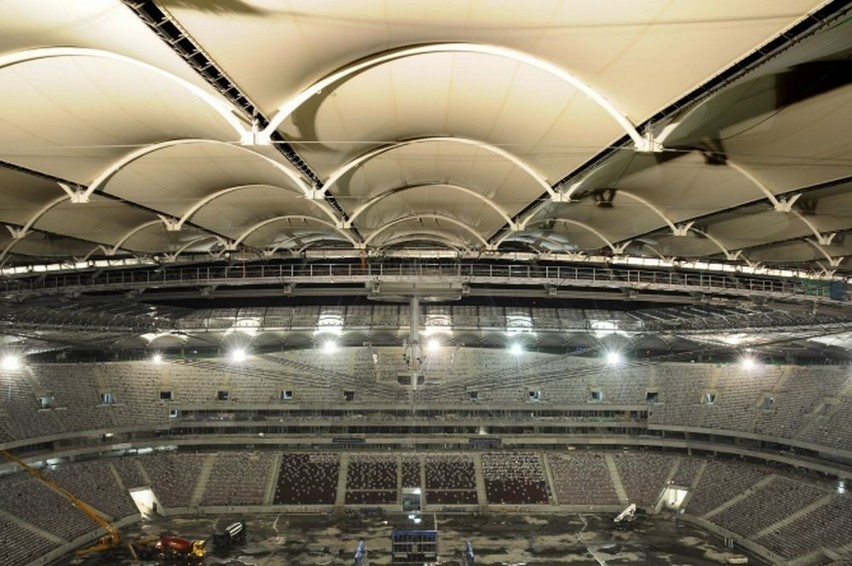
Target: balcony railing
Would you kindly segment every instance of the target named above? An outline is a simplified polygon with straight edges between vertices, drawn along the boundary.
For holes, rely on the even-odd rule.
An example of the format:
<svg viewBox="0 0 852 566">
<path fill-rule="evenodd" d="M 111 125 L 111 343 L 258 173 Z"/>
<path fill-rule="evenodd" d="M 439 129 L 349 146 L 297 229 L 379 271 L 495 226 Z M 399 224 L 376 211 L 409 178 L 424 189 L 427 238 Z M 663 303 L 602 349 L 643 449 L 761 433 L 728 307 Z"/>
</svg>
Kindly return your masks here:
<svg viewBox="0 0 852 566">
<path fill-rule="evenodd" d="M 265 285 L 295 283 L 330 283 L 403 282 L 407 281 L 491 285 L 545 286 L 552 288 L 572 287 L 670 290 L 688 292 L 785 297 L 795 296 L 827 299 L 830 295 L 830 282 L 822 281 L 806 284 L 797 279 L 744 277 L 730 274 L 698 273 L 642 269 L 604 268 L 589 266 L 544 266 L 528 264 L 515 265 L 459 262 L 455 263 L 372 263 L 367 265 L 326 263 L 220 266 L 160 266 L 148 269 L 129 269 L 82 273 L 45 274 L 35 277 L 8 279 L 2 283 L 6 296 L 99 291 L 189 287 Z"/>
</svg>

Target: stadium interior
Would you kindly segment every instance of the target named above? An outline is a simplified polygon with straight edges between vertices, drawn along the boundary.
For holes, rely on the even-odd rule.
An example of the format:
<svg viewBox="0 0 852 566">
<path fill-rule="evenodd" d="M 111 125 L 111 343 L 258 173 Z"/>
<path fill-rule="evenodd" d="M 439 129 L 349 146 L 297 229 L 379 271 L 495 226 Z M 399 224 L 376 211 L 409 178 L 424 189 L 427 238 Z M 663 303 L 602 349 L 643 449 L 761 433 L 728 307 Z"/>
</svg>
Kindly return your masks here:
<svg viewBox="0 0 852 566">
<path fill-rule="evenodd" d="M 327 0 L 6 0 L 0 6 L 0 310 L 0 564 L 31 566 L 136 548 L 119 534 L 152 518 L 403 516 L 409 511 L 473 523 L 500 516 L 593 514 L 612 531 L 639 517 L 690 524 L 731 551 L 719 559 L 795 565 L 852 564 L 852 265 L 852 92 L 852 3 L 847 0 L 527 0 Z M 373 564 L 433 564 L 438 558 L 406 557 L 394 547 Z M 173 537 L 172 549 L 186 559 L 204 543 Z M 474 556 L 453 548 L 440 563 L 473 566 Z M 343 563 L 367 566 L 366 552 L 353 547 Z M 237 521 L 214 540 L 247 537 Z"/>
</svg>

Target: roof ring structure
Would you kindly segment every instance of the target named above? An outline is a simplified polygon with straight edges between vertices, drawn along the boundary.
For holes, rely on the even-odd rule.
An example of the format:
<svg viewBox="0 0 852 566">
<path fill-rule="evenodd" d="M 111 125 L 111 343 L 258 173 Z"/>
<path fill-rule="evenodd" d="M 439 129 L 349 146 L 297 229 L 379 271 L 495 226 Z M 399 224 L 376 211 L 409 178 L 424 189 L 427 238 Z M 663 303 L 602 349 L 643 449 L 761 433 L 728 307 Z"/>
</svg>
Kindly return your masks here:
<svg viewBox="0 0 852 566">
<path fill-rule="evenodd" d="M 0 69 L 15 65 L 43 59 L 49 59 L 65 57 L 87 57 L 119 61 L 131 64 L 153 72 L 170 80 L 198 97 L 217 113 L 221 115 L 242 139 L 250 133 L 239 119 L 237 110 L 219 98 L 190 82 L 158 67 L 142 61 L 116 53 L 98 49 L 75 47 L 46 47 L 14 52 L 0 56 Z"/>
<path fill-rule="evenodd" d="M 584 257 L 584 252 L 568 248 L 568 243 L 559 240 L 550 235 L 539 235 L 522 234 L 514 236 L 510 239 L 514 242 L 519 242 L 525 245 L 539 255 L 557 253 L 562 254 L 573 259 L 579 259 Z M 548 243 L 558 248 L 562 250 L 557 252 L 544 248 L 540 243 Z"/>
<path fill-rule="evenodd" d="M 773 206 L 774 210 L 785 213 L 791 213 L 802 221 L 816 237 L 819 245 L 829 245 L 830 241 L 826 239 L 813 222 L 797 211 L 792 207 L 802 194 L 797 194 L 788 198 L 778 199 L 762 181 L 744 167 L 727 159 L 726 164 L 739 173 L 759 189 L 767 198 Z"/>
<path fill-rule="evenodd" d="M 420 184 L 408 185 L 387 190 L 372 198 L 355 209 L 344 226 L 349 228 L 356 218 L 374 205 L 383 200 L 397 194 L 408 191 L 426 187 L 443 187 L 469 195 L 481 201 L 498 213 L 505 222 L 514 228 L 515 224 L 504 210 L 492 200 L 478 192 L 463 186 L 452 183 L 422 183 Z"/>
<path fill-rule="evenodd" d="M 376 249 L 381 249 L 407 242 L 416 240 L 427 241 L 432 241 L 458 251 L 466 251 L 471 248 L 461 239 L 448 234 L 441 233 L 436 231 L 419 229 L 421 230 L 417 230 L 405 231 L 395 235 L 383 241 Z"/>
<path fill-rule="evenodd" d="M 732 261 L 741 258 L 742 250 L 730 251 L 716 238 L 706 231 L 690 226 L 690 229 L 694 232 L 706 238 L 715 244 L 724 254 L 727 260 Z"/>
<path fill-rule="evenodd" d="M 102 171 L 89 186 L 83 195 L 82 199 L 75 202 L 87 202 L 90 195 L 96 191 L 102 190 L 115 175 L 127 166 L 155 152 L 181 145 L 204 144 L 224 145 L 246 152 L 263 160 L 282 173 L 297 186 L 304 196 L 311 197 L 312 191 L 299 175 L 282 164 L 252 149 L 230 143 L 212 139 L 194 138 L 185 138 L 158 142 L 138 149 L 131 152 L 112 163 Z"/>
<path fill-rule="evenodd" d="M 465 223 L 445 215 L 433 213 L 427 213 L 425 214 L 409 215 L 398 218 L 390 222 L 384 224 L 367 237 L 364 242 L 365 246 L 369 244 L 374 238 L 388 229 L 401 223 L 428 218 L 445 221 L 460 227 L 475 237 L 484 247 L 488 247 L 487 241 L 475 230 Z"/>
<path fill-rule="evenodd" d="M 172 261 L 176 261 L 181 254 L 191 247 L 205 240 L 216 240 L 224 246 L 228 243 L 221 237 L 217 235 L 211 234 L 209 235 L 202 235 L 192 239 L 183 245 L 174 252 L 166 255 L 167 260 Z"/>
<path fill-rule="evenodd" d="M 238 185 L 224 188 L 202 198 L 186 211 L 181 216 L 177 221 L 169 225 L 169 230 L 178 230 L 198 212 L 203 208 L 217 199 L 231 193 L 263 186 L 288 191 L 293 191 L 290 188 L 277 185 L 271 185 L 265 184 L 256 184 Z M 316 204 L 316 201 L 308 201 Z"/>
<path fill-rule="evenodd" d="M 298 244 L 305 242 L 307 242 L 307 244 L 301 248 L 288 248 L 288 251 L 292 254 L 298 253 L 299 251 L 307 248 L 307 246 L 313 243 L 328 240 L 328 236 L 324 235 L 311 238 L 304 235 L 299 236 L 292 236 L 279 241 L 272 247 L 263 250 L 263 255 L 266 257 L 272 257 L 283 247 L 291 242 Z"/>
<path fill-rule="evenodd" d="M 679 237 L 685 237 L 690 230 L 699 234 L 705 237 L 715 244 L 724 253 L 727 260 L 732 261 L 738 259 L 741 255 L 741 250 L 733 252 L 729 251 L 720 241 L 708 233 L 704 231 L 694 228 L 694 221 L 689 221 L 681 225 L 677 225 L 671 220 L 656 206 L 643 198 L 623 190 L 618 190 L 618 194 L 628 197 L 644 205 L 657 214 L 661 219 L 665 221 L 674 236 Z"/>
<path fill-rule="evenodd" d="M 611 241 L 599 231 L 591 226 L 583 222 L 571 219 L 559 218 L 555 218 L 553 219 L 544 219 L 541 221 L 551 220 L 558 222 L 577 226 L 591 232 L 603 241 L 611 250 L 615 254 L 621 254 L 629 243 L 629 241 L 620 245 L 617 245 Z M 505 234 L 497 243 L 498 247 L 500 245 L 512 236 L 512 234 Z"/>
<path fill-rule="evenodd" d="M 429 137 L 421 137 L 402 140 L 378 147 L 372 149 L 346 163 L 331 173 L 325 182 L 323 187 L 318 193 L 322 195 L 342 177 L 364 163 L 387 152 L 412 145 L 426 143 L 450 143 L 468 145 L 491 152 L 508 160 L 524 171 L 545 191 L 553 197 L 557 196 L 547 179 L 523 160 L 499 147 L 482 141 L 463 137 L 431 136 Z"/>
<path fill-rule="evenodd" d="M 149 227 L 159 224 L 166 225 L 165 220 L 163 218 L 146 222 L 130 230 L 124 235 L 113 245 L 111 249 L 107 251 L 107 255 L 112 256 L 134 235 Z"/>
<path fill-rule="evenodd" d="M 257 223 L 247 229 L 231 243 L 230 247 L 233 249 L 240 245 L 245 239 L 258 230 L 270 224 L 290 220 L 300 220 L 313 221 L 329 227 L 333 229 L 347 240 L 354 246 L 357 246 L 357 242 L 346 231 L 341 229 L 334 223 L 328 222 L 324 220 L 310 216 L 304 215 L 284 215 L 267 219 Z"/>
<path fill-rule="evenodd" d="M 51 210 L 62 203 L 71 199 L 67 194 L 66 194 L 47 203 L 43 206 L 27 221 L 23 227 L 19 228 L 15 228 L 7 226 L 13 238 L 11 242 L 0 253 L 0 262 L 4 261 L 7 255 L 16 244 L 30 233 L 35 223 Z"/>
<path fill-rule="evenodd" d="M 268 125 L 257 137 L 256 142 L 270 144 L 271 135 L 283 122 L 289 116 L 314 95 L 331 86 L 366 69 L 404 58 L 437 53 L 469 53 L 490 55 L 511 60 L 537 68 L 562 80 L 585 94 L 613 118 L 630 137 L 639 151 L 659 151 L 658 144 L 644 137 L 637 131 L 636 126 L 601 93 L 569 72 L 554 64 L 529 54 L 509 48 L 494 45 L 467 43 L 432 43 L 405 47 L 372 55 L 332 73 L 313 84 L 280 106 Z"/>
</svg>

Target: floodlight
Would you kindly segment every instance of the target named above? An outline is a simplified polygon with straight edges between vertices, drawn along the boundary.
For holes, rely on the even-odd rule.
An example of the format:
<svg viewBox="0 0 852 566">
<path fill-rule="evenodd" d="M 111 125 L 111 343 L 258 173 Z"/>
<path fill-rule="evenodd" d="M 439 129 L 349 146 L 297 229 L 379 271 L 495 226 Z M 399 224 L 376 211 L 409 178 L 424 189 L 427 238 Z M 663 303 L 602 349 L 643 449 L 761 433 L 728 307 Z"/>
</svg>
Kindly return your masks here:
<svg viewBox="0 0 852 566">
<path fill-rule="evenodd" d="M 154 364 L 158 364 L 162 363 L 163 359 L 163 357 L 161 353 L 157 352 L 152 355 L 152 361 Z"/>
<path fill-rule="evenodd" d="M 241 363 L 245 361 L 248 356 L 246 350 L 242 348 L 234 348 L 230 353 L 230 360 L 235 363 Z"/>
<path fill-rule="evenodd" d="M 322 351 L 326 354 L 334 354 L 337 350 L 337 346 L 336 342 L 329 340 L 323 344 Z"/>
<path fill-rule="evenodd" d="M 18 356 L 11 354 L 7 354 L 2 358 L 2 362 L 0 362 L 0 367 L 5 370 L 15 370 L 20 368 L 21 364 L 21 360 Z"/>
<path fill-rule="evenodd" d="M 427 351 L 431 353 L 435 353 L 439 351 L 441 346 L 440 342 L 436 339 L 432 339 L 427 342 Z"/>
<path fill-rule="evenodd" d="M 513 343 L 510 347 L 510 353 L 515 356 L 519 355 L 523 353 L 523 349 L 521 345 L 518 343 Z"/>
<path fill-rule="evenodd" d="M 607 364 L 615 366 L 620 364 L 622 360 L 620 353 L 613 351 L 606 353 L 606 358 Z"/>
<path fill-rule="evenodd" d="M 756 363 L 754 359 L 750 356 L 746 356 L 742 358 L 741 363 L 743 369 L 749 370 L 754 369 Z"/>
</svg>

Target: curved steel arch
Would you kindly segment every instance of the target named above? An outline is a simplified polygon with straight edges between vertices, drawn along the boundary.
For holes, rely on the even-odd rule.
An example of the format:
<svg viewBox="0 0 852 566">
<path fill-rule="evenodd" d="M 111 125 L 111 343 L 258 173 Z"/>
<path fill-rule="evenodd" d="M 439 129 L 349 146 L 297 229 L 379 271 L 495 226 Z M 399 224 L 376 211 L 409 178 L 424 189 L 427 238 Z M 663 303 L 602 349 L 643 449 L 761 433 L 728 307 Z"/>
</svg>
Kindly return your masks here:
<svg viewBox="0 0 852 566">
<path fill-rule="evenodd" d="M 539 255 L 546 254 L 563 254 L 575 257 L 583 256 L 585 252 L 578 250 L 572 250 L 566 249 L 566 243 L 557 240 L 551 235 L 536 235 L 520 233 L 512 235 L 512 241 L 521 243 L 527 246 L 535 253 Z M 558 251 L 548 250 L 543 248 L 539 243 L 549 243 L 564 249 Z"/>
<path fill-rule="evenodd" d="M 385 224 L 367 237 L 363 242 L 364 246 L 368 245 L 376 236 L 390 228 L 401 223 L 424 218 L 429 218 L 446 221 L 462 228 L 466 231 L 474 236 L 484 247 L 488 246 L 487 241 L 475 230 L 465 223 L 445 215 L 433 213 L 411 215 L 400 217 L 395 220 Z"/>
<path fill-rule="evenodd" d="M 208 235 L 202 235 L 192 239 L 182 246 L 176 251 L 172 253 L 165 255 L 173 261 L 177 259 L 180 255 L 190 247 L 194 245 L 199 242 L 210 239 L 214 239 L 218 241 L 224 245 L 228 243 L 221 237 L 217 235 L 212 234 Z"/>
<path fill-rule="evenodd" d="M 275 243 L 273 247 L 262 250 L 262 255 L 271 257 L 273 255 L 286 244 L 293 242 L 300 243 L 303 241 L 309 241 L 311 243 L 319 241 L 332 239 L 330 234 L 318 231 L 317 231 L 312 239 L 312 233 L 307 233 L 296 236 L 291 236 Z M 292 254 L 299 251 L 300 248 L 288 248 L 288 251 Z M 340 235 L 340 232 L 336 232 L 335 235 Z"/>
<path fill-rule="evenodd" d="M 312 190 L 298 174 L 276 161 L 250 148 L 217 140 L 201 138 L 185 138 L 159 142 L 136 149 L 111 164 L 101 172 L 82 195 L 83 199 L 78 202 L 86 202 L 92 193 L 103 188 L 117 173 L 130 164 L 146 156 L 161 150 L 181 145 L 204 144 L 222 145 L 247 152 L 265 161 L 293 181 L 305 196 L 309 198 L 313 196 Z"/>
<path fill-rule="evenodd" d="M 339 228 L 337 224 L 328 222 L 321 219 L 305 215 L 283 215 L 264 220 L 255 224 L 242 233 L 240 236 L 231 243 L 231 247 L 235 248 L 243 242 L 248 237 L 253 233 L 267 225 L 277 222 L 294 219 L 298 219 L 314 221 L 331 228 L 337 233 L 341 235 L 355 247 L 358 243 L 345 231 Z"/>
<path fill-rule="evenodd" d="M 39 60 L 66 57 L 88 57 L 112 60 L 128 63 L 154 72 L 168 79 L 197 96 L 216 112 L 222 116 L 242 139 L 251 135 L 251 131 L 246 129 L 238 117 L 236 109 L 203 89 L 186 80 L 158 67 L 142 61 L 116 53 L 99 49 L 76 47 L 44 47 L 15 52 L 0 56 L 0 69 L 19 64 Z"/>
<path fill-rule="evenodd" d="M 407 241 L 411 241 L 417 239 L 433 241 L 444 244 L 454 249 L 470 250 L 470 247 L 466 245 L 462 239 L 451 235 L 432 230 L 420 229 L 422 230 L 407 230 L 393 236 L 383 241 L 381 245 L 376 247 L 379 249 Z"/>
<path fill-rule="evenodd" d="M 739 173 L 761 191 L 770 202 L 776 211 L 786 213 L 791 213 L 801 220 L 811 231 L 816 237 L 820 245 L 828 245 L 830 242 L 817 228 L 814 223 L 793 208 L 794 203 L 800 198 L 801 194 L 797 194 L 789 198 L 778 199 L 764 183 L 759 178 L 744 167 L 728 159 L 725 163 Z"/>
<path fill-rule="evenodd" d="M 642 204 L 650 209 L 663 219 L 671 230 L 673 235 L 681 237 L 686 236 L 690 230 L 706 237 L 718 247 L 724 253 L 727 260 L 732 261 L 738 259 L 741 255 L 742 251 L 740 250 L 733 252 L 729 250 L 717 239 L 705 231 L 700 230 L 693 227 L 695 221 L 689 221 L 680 226 L 675 225 L 659 208 L 645 199 L 626 191 L 618 190 L 617 193 L 628 197 Z"/>
<path fill-rule="evenodd" d="M 327 236 L 312 237 L 308 238 L 308 237 L 303 238 L 304 245 L 296 250 L 296 254 L 302 253 L 307 250 L 311 247 L 320 242 L 326 241 L 335 241 Z"/>
<path fill-rule="evenodd" d="M 694 223 L 693 220 L 682 226 L 678 226 L 663 213 L 661 209 L 649 201 L 632 193 L 617 188 L 617 194 L 625 196 L 634 200 L 645 206 L 651 210 L 664 221 L 671 230 L 673 235 L 678 236 L 685 236 Z"/>
<path fill-rule="evenodd" d="M 491 152 L 508 160 L 524 171 L 553 198 L 558 198 L 547 179 L 523 160 L 499 147 L 480 140 L 462 137 L 440 136 L 428 136 L 424 137 L 410 138 L 374 148 L 353 159 L 331 173 L 321 190 L 317 192 L 321 195 L 326 194 L 330 186 L 334 185 L 339 179 L 362 164 L 378 156 L 393 150 L 416 144 L 427 143 L 455 143 L 472 146 Z"/>
<path fill-rule="evenodd" d="M 107 255 L 113 255 L 123 246 L 126 241 L 139 232 L 151 226 L 165 223 L 163 219 L 159 219 L 155 220 L 152 220 L 142 224 L 132 229 L 119 239 L 107 253 Z"/>
<path fill-rule="evenodd" d="M 297 241 L 301 237 L 292 236 L 276 243 L 273 247 L 263 250 L 263 254 L 270 257 L 275 254 L 278 250 L 282 248 L 284 244 Z M 294 250 L 289 249 L 290 253 L 292 254 Z"/>
<path fill-rule="evenodd" d="M 825 257 L 828 262 L 830 267 L 835 268 L 839 267 L 840 263 L 847 257 L 845 256 L 839 256 L 835 257 L 830 255 L 823 247 L 824 244 L 817 242 L 815 242 L 808 238 L 804 238 L 805 241 L 810 244 L 815 248 Z M 827 268 L 823 270 L 828 271 Z"/>
<path fill-rule="evenodd" d="M 707 231 L 701 230 L 693 227 L 689 227 L 692 231 L 705 237 L 716 245 L 724 253 L 727 260 L 732 261 L 738 259 L 742 255 L 742 250 L 740 250 L 733 252 L 727 249 L 718 239 L 711 235 Z"/>
<path fill-rule="evenodd" d="M 104 255 L 110 255 L 110 250 L 106 246 L 102 244 L 98 244 L 90 251 L 86 255 L 81 258 L 73 258 L 79 262 L 87 262 L 92 256 L 96 252 L 100 249 Z"/>
<path fill-rule="evenodd" d="M 513 230 L 517 227 L 509 216 L 502 208 L 482 194 L 461 185 L 450 183 L 422 183 L 420 184 L 408 185 L 390 189 L 374 197 L 365 203 L 361 205 L 350 215 L 348 220 L 344 223 L 344 227 L 349 228 L 357 217 L 361 215 L 364 211 L 381 201 L 394 195 L 411 190 L 428 187 L 443 187 L 462 192 L 480 200 L 497 212 Z"/>
<path fill-rule="evenodd" d="M 35 223 L 51 210 L 64 202 L 70 200 L 70 196 L 66 194 L 45 204 L 32 216 L 28 220 L 21 228 L 17 229 L 7 225 L 13 239 L 0 253 L 0 261 L 3 261 L 7 255 L 16 244 L 30 233 Z"/>
<path fill-rule="evenodd" d="M 278 111 L 260 135 L 262 141 L 268 143 L 272 134 L 281 124 L 289 116 L 305 102 L 324 89 L 363 70 L 389 62 L 409 57 L 439 53 L 469 53 L 494 56 L 511 60 L 534 67 L 558 78 L 585 94 L 614 119 L 631 138 L 639 151 L 650 151 L 656 144 L 651 140 L 644 138 L 637 130 L 635 125 L 599 92 L 586 83 L 560 67 L 542 59 L 514 49 L 494 45 L 469 43 L 448 43 L 427 44 L 404 47 L 376 54 L 344 67 L 322 78 L 279 107 Z"/>
<path fill-rule="evenodd" d="M 574 225 L 591 232 L 603 241 L 611 250 L 614 254 L 621 254 L 630 242 L 628 241 L 619 246 L 618 246 L 610 240 L 598 230 L 591 226 L 583 222 L 571 219 L 563 218 L 554 218 L 552 219 L 545 219 L 541 222 L 552 220 L 558 222 Z M 496 244 L 498 246 L 508 239 L 518 234 L 508 233 L 498 240 Z"/>
<path fill-rule="evenodd" d="M 290 188 L 269 184 L 262 183 L 256 184 L 238 185 L 219 190 L 197 201 L 192 207 L 182 214 L 180 219 L 168 228 L 180 230 L 181 226 L 204 207 L 219 198 L 228 194 L 242 190 L 246 190 L 257 187 L 268 187 L 292 192 Z M 317 201 L 309 201 L 315 203 Z"/>
</svg>

